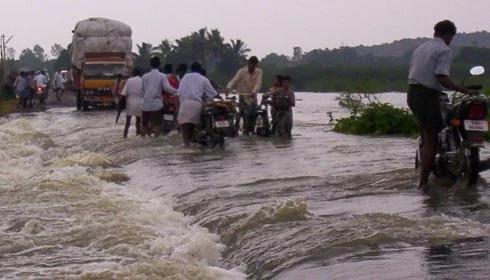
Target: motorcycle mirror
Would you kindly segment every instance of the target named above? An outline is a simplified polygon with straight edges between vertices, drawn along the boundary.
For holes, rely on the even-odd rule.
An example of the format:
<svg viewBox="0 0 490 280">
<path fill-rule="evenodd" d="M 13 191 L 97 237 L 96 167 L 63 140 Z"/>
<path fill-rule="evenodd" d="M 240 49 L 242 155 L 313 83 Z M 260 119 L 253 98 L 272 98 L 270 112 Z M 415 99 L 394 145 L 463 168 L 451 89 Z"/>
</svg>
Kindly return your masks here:
<svg viewBox="0 0 490 280">
<path fill-rule="evenodd" d="M 471 75 L 476 76 L 481 75 L 485 73 L 485 68 L 482 66 L 476 66 L 470 69 L 470 71 Z"/>
</svg>

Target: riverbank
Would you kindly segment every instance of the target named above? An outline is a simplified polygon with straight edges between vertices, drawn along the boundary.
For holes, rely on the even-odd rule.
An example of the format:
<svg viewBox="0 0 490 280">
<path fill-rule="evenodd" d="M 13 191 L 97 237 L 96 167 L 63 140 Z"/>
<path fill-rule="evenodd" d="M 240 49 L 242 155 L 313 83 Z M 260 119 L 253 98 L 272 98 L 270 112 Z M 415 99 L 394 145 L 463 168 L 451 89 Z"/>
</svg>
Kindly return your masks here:
<svg viewBox="0 0 490 280">
<path fill-rule="evenodd" d="M 15 112 L 17 103 L 18 102 L 17 99 L 11 99 L 7 100 L 1 100 L 0 103 L 0 117 L 3 117 L 11 113 Z"/>
<path fill-rule="evenodd" d="M 4 117 L 10 114 L 15 113 L 27 113 L 36 112 L 40 109 L 32 108 L 28 108 L 24 109 L 20 108 L 17 108 L 18 99 L 10 99 L 6 100 L 0 100 L 0 117 Z M 71 107 L 76 107 L 76 99 L 74 93 L 66 93 L 62 98 L 61 104 L 56 101 L 56 97 L 54 92 L 50 92 L 47 99 L 46 104 L 46 109 L 54 108 Z"/>
</svg>

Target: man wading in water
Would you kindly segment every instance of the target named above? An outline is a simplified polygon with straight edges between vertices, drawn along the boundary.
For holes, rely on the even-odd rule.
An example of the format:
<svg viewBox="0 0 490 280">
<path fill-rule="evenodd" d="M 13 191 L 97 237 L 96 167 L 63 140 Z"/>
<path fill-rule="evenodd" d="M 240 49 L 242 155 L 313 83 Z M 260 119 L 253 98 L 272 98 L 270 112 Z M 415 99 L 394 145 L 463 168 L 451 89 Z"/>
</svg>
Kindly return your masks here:
<svg viewBox="0 0 490 280">
<path fill-rule="evenodd" d="M 447 19 L 436 24 L 434 28 L 434 38 L 418 47 L 413 54 L 409 71 L 409 87 L 407 97 L 407 102 L 410 109 L 413 113 L 421 129 L 422 142 L 421 151 L 421 167 L 419 184 L 419 188 L 423 189 L 427 189 L 428 179 L 435 159 L 437 143 L 437 136 L 443 127 L 443 123 L 440 105 L 440 96 L 443 89 L 454 90 L 467 94 L 471 94 L 469 90 L 453 82 L 450 78 L 450 70 L 452 55 L 449 45 L 456 33 L 456 25 Z"/>
<path fill-rule="evenodd" d="M 201 74 L 202 68 L 199 63 L 193 63 L 191 66 L 191 73 L 185 75 L 181 81 L 178 92 L 180 104 L 180 108 L 178 117 L 178 121 L 182 128 L 182 134 L 185 147 L 188 147 L 191 141 L 195 127 L 199 124 L 203 106 L 203 96 L 205 100 L 217 96 L 218 94 L 211 84 L 211 83 L 206 77 Z"/>
<path fill-rule="evenodd" d="M 261 69 L 257 68 L 258 64 L 258 60 L 256 56 L 251 56 L 248 62 L 248 66 L 240 69 L 232 80 L 228 83 L 227 88 L 228 90 L 235 89 L 241 94 L 239 98 L 239 105 L 240 115 L 243 119 L 244 127 L 244 133 L 247 135 L 253 131 L 257 110 L 257 92 L 261 89 L 263 73 Z"/>
<path fill-rule="evenodd" d="M 163 91 L 173 95 L 177 95 L 177 90 L 169 85 L 166 75 L 165 75 L 159 71 L 160 63 L 159 57 L 153 57 L 150 62 L 152 70 L 144 75 L 142 78 L 142 83 L 143 99 L 141 107 L 142 111 L 142 129 L 141 134 L 142 136 L 149 135 L 153 133 L 155 137 L 159 137 L 163 123 L 163 102 L 162 95 Z"/>
</svg>

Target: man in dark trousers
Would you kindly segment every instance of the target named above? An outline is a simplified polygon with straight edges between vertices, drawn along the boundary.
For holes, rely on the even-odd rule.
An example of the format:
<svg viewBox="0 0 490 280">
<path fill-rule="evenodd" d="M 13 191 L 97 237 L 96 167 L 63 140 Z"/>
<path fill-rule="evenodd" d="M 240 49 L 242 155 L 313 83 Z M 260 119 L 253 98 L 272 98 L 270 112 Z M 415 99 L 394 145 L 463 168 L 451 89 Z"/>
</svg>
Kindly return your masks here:
<svg viewBox="0 0 490 280">
<path fill-rule="evenodd" d="M 142 79 L 143 99 L 141 107 L 142 111 L 142 136 L 149 135 L 152 133 L 157 137 L 160 135 L 163 124 L 163 105 L 162 94 L 164 91 L 175 96 L 177 93 L 177 89 L 171 87 L 167 79 L 166 75 L 159 71 L 160 63 L 160 58 L 155 56 L 151 59 L 150 63 L 152 70 L 143 76 Z"/>
<path fill-rule="evenodd" d="M 421 129 L 422 142 L 421 151 L 421 166 L 419 188 L 423 189 L 427 188 L 428 180 L 435 158 L 437 146 L 437 136 L 443 127 L 443 123 L 440 104 L 440 96 L 444 89 L 453 90 L 468 94 L 469 90 L 453 82 L 450 77 L 450 70 L 452 59 L 452 53 L 449 45 L 456 33 L 456 25 L 447 19 L 436 24 L 434 28 L 434 38 L 418 47 L 413 54 L 409 71 L 409 87 L 407 97 L 407 102 L 409 107 L 413 113 Z"/>
</svg>

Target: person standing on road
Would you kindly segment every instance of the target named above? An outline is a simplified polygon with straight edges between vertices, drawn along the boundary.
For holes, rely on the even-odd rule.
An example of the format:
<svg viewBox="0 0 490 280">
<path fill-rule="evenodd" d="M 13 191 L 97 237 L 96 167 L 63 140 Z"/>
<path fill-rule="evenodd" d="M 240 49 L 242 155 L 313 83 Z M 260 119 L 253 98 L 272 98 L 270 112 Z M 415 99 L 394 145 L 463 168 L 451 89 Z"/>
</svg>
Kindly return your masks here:
<svg viewBox="0 0 490 280">
<path fill-rule="evenodd" d="M 252 132 L 253 132 L 257 108 L 257 92 L 261 89 L 263 73 L 261 69 L 257 68 L 258 64 L 258 59 L 256 56 L 252 56 L 248 61 L 248 66 L 239 70 L 231 81 L 227 84 L 227 90 L 231 90 L 236 89 L 240 95 L 239 100 L 239 105 L 240 115 L 243 119 L 244 125 L 244 133 L 247 135 Z"/>
<path fill-rule="evenodd" d="M 54 81 L 53 79 L 54 86 L 54 90 L 56 94 L 56 101 L 59 103 L 61 103 L 61 98 L 64 93 L 64 82 L 63 77 L 61 73 L 61 69 L 58 69 L 56 73 L 54 75 Z"/>
<path fill-rule="evenodd" d="M 169 84 L 174 88 L 178 89 L 180 80 L 179 80 L 178 76 L 173 73 L 174 72 L 173 69 L 174 69 L 172 64 L 165 64 L 163 70 L 163 72 L 167 77 Z"/>
<path fill-rule="evenodd" d="M 188 68 L 187 64 L 179 64 L 176 69 L 177 76 L 179 83 L 186 74 L 188 69 Z"/>
<path fill-rule="evenodd" d="M 202 68 L 199 63 L 193 63 L 191 66 L 191 73 L 185 75 L 181 81 L 178 94 L 179 96 L 180 108 L 178 117 L 178 121 L 182 128 L 182 134 L 185 147 L 188 147 L 192 138 L 196 125 L 200 124 L 200 119 L 203 107 L 203 95 L 207 99 L 217 96 L 218 94 L 211 84 L 211 83 L 206 77 L 201 74 Z"/>
<path fill-rule="evenodd" d="M 47 87 L 48 81 L 47 79 L 44 71 L 41 71 L 36 77 L 36 87 L 46 88 Z"/>
<path fill-rule="evenodd" d="M 126 98 L 126 109 L 125 107 L 126 115 L 126 119 L 123 137 L 127 138 L 129 128 L 131 124 L 131 120 L 133 116 L 137 119 L 135 124 L 136 128 L 136 135 L 141 135 L 141 118 L 142 114 L 141 105 L 143 96 L 142 81 L 141 77 L 142 73 L 141 69 L 135 68 L 133 72 L 133 77 L 129 78 L 125 84 L 121 94 L 122 98 Z"/>
<path fill-rule="evenodd" d="M 443 89 L 455 90 L 467 94 L 471 93 L 469 90 L 453 82 L 450 78 L 450 70 L 452 59 L 452 54 L 449 45 L 456 33 L 456 25 L 447 19 L 436 24 L 434 28 L 434 38 L 418 47 L 413 54 L 410 64 L 409 71 L 409 85 L 407 97 L 407 102 L 421 129 L 421 163 L 420 178 L 418 187 L 425 190 L 427 187 L 429 176 L 436 156 L 437 140 L 437 136 L 443 127 L 443 121 L 441 113 L 440 99 Z"/>
<path fill-rule="evenodd" d="M 295 95 L 291 88 L 292 80 L 291 76 L 280 76 L 276 78 L 280 81 L 280 87 L 272 93 L 271 92 L 272 98 L 272 110 L 271 108 L 273 123 L 273 134 L 281 137 L 286 136 L 290 139 L 292 137 L 293 117 L 293 113 L 292 108 L 295 107 Z"/>
<path fill-rule="evenodd" d="M 16 93 L 19 99 L 19 102 L 17 106 L 18 107 L 22 106 L 23 110 L 27 107 L 27 103 L 29 96 L 29 83 L 28 78 L 26 73 L 22 71 L 17 77 L 13 85 L 16 91 Z"/>
<path fill-rule="evenodd" d="M 144 136 L 153 132 L 156 138 L 160 135 L 163 122 L 163 104 L 162 95 L 163 91 L 173 95 L 177 94 L 177 90 L 169 85 L 166 75 L 159 71 L 160 63 L 159 57 L 151 57 L 150 65 L 152 70 L 144 75 L 142 79 L 143 98 L 141 107 L 142 111 L 142 128 L 141 135 Z"/>
</svg>

